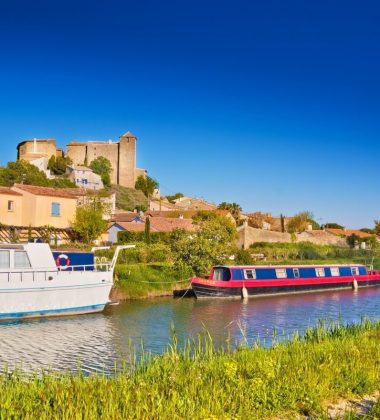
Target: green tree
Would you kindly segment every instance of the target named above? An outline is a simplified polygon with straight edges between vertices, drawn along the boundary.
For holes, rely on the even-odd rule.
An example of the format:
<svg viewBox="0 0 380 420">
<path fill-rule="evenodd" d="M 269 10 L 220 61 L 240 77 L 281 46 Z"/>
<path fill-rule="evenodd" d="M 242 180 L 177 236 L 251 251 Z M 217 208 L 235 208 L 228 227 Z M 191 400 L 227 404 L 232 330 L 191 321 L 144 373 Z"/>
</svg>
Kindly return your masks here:
<svg viewBox="0 0 380 420">
<path fill-rule="evenodd" d="M 97 158 L 92 161 L 91 162 L 89 166 L 92 170 L 95 173 L 101 176 L 102 181 L 104 185 L 104 186 L 108 187 L 111 185 L 110 176 L 112 170 L 112 166 L 110 160 L 102 156 L 98 156 Z"/>
<path fill-rule="evenodd" d="M 242 209 L 242 207 L 238 204 L 234 202 L 233 203 L 223 202 L 218 205 L 218 209 L 224 210 L 228 210 L 237 222 L 239 220 Z"/>
<path fill-rule="evenodd" d="M 93 197 L 81 206 L 77 207 L 76 212 L 75 219 L 72 224 L 72 228 L 82 241 L 86 243 L 91 243 L 101 235 L 106 230 L 108 223 L 103 217 L 104 213 L 108 211 L 108 210 L 98 197 Z"/>
<path fill-rule="evenodd" d="M 380 235 L 380 220 L 375 220 L 374 223 L 375 223 L 375 227 L 374 227 L 373 231 L 376 235 Z"/>
<path fill-rule="evenodd" d="M 154 190 L 158 188 L 159 184 L 156 180 L 148 176 L 143 177 L 145 176 L 140 175 L 137 179 L 135 185 L 135 189 L 137 190 L 141 190 L 147 198 L 150 198 L 154 192 Z"/>
<path fill-rule="evenodd" d="M 324 223 L 324 228 L 339 229 L 343 230 L 344 228 L 345 227 L 336 223 L 326 223 L 325 225 Z"/>
<path fill-rule="evenodd" d="M 236 229 L 233 223 L 224 217 L 210 213 L 199 212 L 194 219 L 194 223 L 196 227 L 195 233 L 182 230 L 173 231 L 171 238 L 171 245 L 174 258 L 174 266 L 181 271 L 189 269 L 196 275 L 206 275 L 213 265 L 223 263 L 236 249 L 235 243 Z"/>
<path fill-rule="evenodd" d="M 67 156 L 67 157 L 60 156 L 56 157 L 53 154 L 49 159 L 47 168 L 55 175 L 62 175 L 66 173 L 66 167 L 71 164 L 72 164 L 72 160 L 71 158 Z"/>
<path fill-rule="evenodd" d="M 178 192 L 173 195 L 168 195 L 165 197 L 169 202 L 174 203 L 175 200 L 179 198 L 184 197 L 184 194 L 183 194 L 179 192 Z"/>
<path fill-rule="evenodd" d="M 148 216 L 145 221 L 145 240 L 146 244 L 150 244 L 150 219 Z"/>
<path fill-rule="evenodd" d="M 24 160 L 19 160 L 14 162 L 8 162 L 7 167 L 0 167 L 0 185 L 5 186 L 11 186 L 15 183 L 21 183 L 30 185 L 45 186 L 49 186 L 49 181 L 45 173 L 41 171 L 35 166 Z"/>
<path fill-rule="evenodd" d="M 312 220 L 313 222 L 313 214 L 310 212 L 306 211 L 296 214 L 293 218 L 292 217 L 288 223 L 287 227 L 287 231 L 290 233 L 299 233 L 305 231 L 308 227 L 309 223 L 313 225 Z"/>
</svg>

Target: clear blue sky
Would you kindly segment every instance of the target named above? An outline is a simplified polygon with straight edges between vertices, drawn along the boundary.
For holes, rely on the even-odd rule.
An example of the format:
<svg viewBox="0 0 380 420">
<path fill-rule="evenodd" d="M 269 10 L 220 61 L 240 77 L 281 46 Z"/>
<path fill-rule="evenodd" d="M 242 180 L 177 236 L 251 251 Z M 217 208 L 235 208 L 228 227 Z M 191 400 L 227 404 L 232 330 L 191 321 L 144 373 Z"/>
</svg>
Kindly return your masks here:
<svg viewBox="0 0 380 420">
<path fill-rule="evenodd" d="M 350 227 L 372 227 L 374 218 L 380 218 L 380 203 L 378 166 L 380 147 L 380 4 L 375 1 L 286 1 L 281 0 L 251 1 L 203 1 L 56 0 L 14 1 L 0 2 L 1 61 L 0 75 L 0 165 L 16 158 L 16 144 L 23 139 L 37 137 L 54 137 L 61 147 L 71 140 L 114 139 L 130 129 L 138 138 L 138 165 L 148 169 L 150 175 L 159 181 L 163 194 L 180 192 L 203 197 L 216 203 L 223 201 L 238 202 L 247 211 L 266 211 L 290 215 L 303 210 L 313 211 L 316 220 L 322 222 L 334 221 Z"/>
</svg>

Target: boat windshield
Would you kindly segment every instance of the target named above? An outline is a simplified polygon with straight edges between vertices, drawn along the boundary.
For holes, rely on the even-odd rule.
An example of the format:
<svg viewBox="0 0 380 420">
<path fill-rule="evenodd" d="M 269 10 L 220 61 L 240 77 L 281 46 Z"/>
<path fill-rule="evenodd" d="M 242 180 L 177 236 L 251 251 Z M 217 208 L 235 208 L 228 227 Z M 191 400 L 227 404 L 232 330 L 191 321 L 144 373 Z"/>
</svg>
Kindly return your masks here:
<svg viewBox="0 0 380 420">
<path fill-rule="evenodd" d="M 229 268 L 225 267 L 215 267 L 213 271 L 213 280 L 225 281 L 229 281 L 231 278 L 231 274 Z"/>
</svg>

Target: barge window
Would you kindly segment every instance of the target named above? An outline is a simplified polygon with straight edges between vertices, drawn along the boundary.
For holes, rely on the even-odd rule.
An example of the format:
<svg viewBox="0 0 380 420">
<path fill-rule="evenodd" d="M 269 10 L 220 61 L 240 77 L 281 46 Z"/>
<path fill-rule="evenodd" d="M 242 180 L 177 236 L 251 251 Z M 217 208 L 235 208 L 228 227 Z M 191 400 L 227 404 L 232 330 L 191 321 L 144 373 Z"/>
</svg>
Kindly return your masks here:
<svg viewBox="0 0 380 420">
<path fill-rule="evenodd" d="M 293 272 L 294 278 L 299 278 L 300 276 L 299 269 L 297 268 L 293 268 Z"/>
<path fill-rule="evenodd" d="M 351 267 L 351 271 L 352 275 L 359 275 L 359 271 L 358 267 Z"/>
<path fill-rule="evenodd" d="M 340 275 L 339 268 L 337 267 L 332 267 L 330 268 L 331 272 L 331 276 L 338 276 Z"/>
<path fill-rule="evenodd" d="M 319 277 L 323 277 L 325 276 L 325 272 L 324 268 L 317 268 L 315 269 L 316 273 L 316 276 Z"/>
<path fill-rule="evenodd" d="M 30 268 L 31 266 L 28 256 L 26 252 L 27 251 L 15 251 L 14 256 L 14 264 L 15 268 Z"/>
<path fill-rule="evenodd" d="M 215 268 L 213 274 L 213 280 L 225 281 L 229 281 L 231 276 L 230 274 L 230 270 L 229 269 L 224 267 L 219 267 L 221 268 Z"/>
<path fill-rule="evenodd" d="M 244 271 L 244 275 L 245 279 L 256 279 L 256 270 L 254 269 L 245 269 Z"/>
<path fill-rule="evenodd" d="M 287 278 L 287 276 L 286 269 L 282 268 L 280 269 L 275 269 L 277 279 L 278 278 Z"/>
<path fill-rule="evenodd" d="M 0 268 L 9 268 L 10 266 L 10 252 L 5 250 L 1 250 L 0 253 Z"/>
</svg>

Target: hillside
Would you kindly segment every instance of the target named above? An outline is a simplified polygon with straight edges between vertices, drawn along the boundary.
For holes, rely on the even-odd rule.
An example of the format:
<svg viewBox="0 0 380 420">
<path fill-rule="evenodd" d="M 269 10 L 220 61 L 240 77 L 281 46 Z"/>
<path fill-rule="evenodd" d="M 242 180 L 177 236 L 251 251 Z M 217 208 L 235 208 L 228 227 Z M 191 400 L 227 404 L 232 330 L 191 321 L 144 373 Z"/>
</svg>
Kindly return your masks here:
<svg viewBox="0 0 380 420">
<path fill-rule="evenodd" d="M 119 185 L 111 185 L 110 191 L 116 193 L 116 208 L 121 210 L 132 211 L 135 209 L 140 210 L 146 210 L 148 206 L 148 201 L 142 191 L 131 188 L 124 187 Z"/>
</svg>

